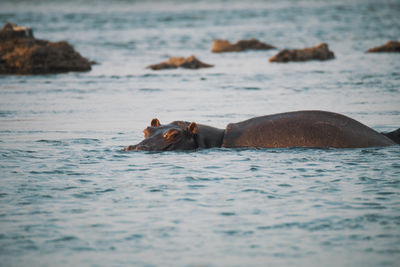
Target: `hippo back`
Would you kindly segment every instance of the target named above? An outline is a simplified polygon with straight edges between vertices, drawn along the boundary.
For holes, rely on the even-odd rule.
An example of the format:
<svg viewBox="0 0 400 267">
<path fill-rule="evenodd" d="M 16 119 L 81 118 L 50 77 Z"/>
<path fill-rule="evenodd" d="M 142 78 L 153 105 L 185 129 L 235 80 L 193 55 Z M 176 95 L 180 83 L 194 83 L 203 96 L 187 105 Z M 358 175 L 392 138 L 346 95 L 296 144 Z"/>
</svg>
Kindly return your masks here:
<svg viewBox="0 0 400 267">
<path fill-rule="evenodd" d="M 392 140 L 359 122 L 348 117 L 336 113 L 321 111 L 298 111 L 271 115 L 253 118 L 242 122 L 230 124 L 226 127 L 225 134 L 222 147 L 254 147 L 267 148 L 290 147 L 314 147 L 355 148 L 381 146 L 386 146 L 395 144 Z"/>
</svg>

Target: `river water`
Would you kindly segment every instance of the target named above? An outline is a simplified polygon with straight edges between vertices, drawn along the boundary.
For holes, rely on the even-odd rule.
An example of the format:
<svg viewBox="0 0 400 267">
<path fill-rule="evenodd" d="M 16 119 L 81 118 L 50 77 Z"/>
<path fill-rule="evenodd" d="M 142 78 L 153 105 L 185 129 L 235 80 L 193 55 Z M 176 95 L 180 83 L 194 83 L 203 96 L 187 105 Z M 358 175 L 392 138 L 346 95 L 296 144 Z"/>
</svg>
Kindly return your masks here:
<svg viewBox="0 0 400 267">
<path fill-rule="evenodd" d="M 379 131 L 387 131 L 400 128 L 400 54 L 364 54 L 368 48 L 400 38 L 400 1 L 312 1 L 178 1 L 24 1 L 2 0 L 0 4 L 0 23 L 12 22 L 32 27 L 36 38 L 70 42 L 82 55 L 98 62 L 90 72 L 32 76 L 0 76 L 0 266 L 396 266 L 400 261 L 400 147 L 353 149 L 215 149 L 186 152 L 147 153 L 121 151 L 124 146 L 137 143 L 144 137 L 142 131 L 155 116 L 163 123 L 178 120 L 194 121 L 222 128 L 227 124 L 258 116 L 295 110 L 318 109 L 345 114 Z M 234 40 L 255 38 L 281 48 L 303 48 L 326 42 L 337 57 L 333 60 L 283 64 L 267 62 L 278 50 L 217 54 L 210 53 L 212 41 L 216 39 Z M 145 66 L 166 60 L 171 56 L 192 56 L 216 66 L 208 69 L 151 71 Z"/>
</svg>

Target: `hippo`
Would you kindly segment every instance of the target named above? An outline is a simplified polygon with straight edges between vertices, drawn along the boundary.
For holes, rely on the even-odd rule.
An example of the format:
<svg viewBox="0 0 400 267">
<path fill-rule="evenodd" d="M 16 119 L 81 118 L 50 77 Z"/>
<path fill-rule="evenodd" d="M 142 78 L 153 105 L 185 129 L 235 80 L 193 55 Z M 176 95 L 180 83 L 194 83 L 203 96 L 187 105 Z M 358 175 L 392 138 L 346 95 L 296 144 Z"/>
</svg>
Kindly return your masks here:
<svg viewBox="0 0 400 267">
<path fill-rule="evenodd" d="M 400 143 L 400 128 L 390 133 L 380 133 L 357 121 L 344 115 L 327 111 L 307 110 L 282 113 L 252 118 L 241 122 L 228 124 L 225 130 L 193 122 L 177 121 L 162 125 L 158 119 L 153 119 L 150 124 L 144 131 L 144 140 L 138 144 L 128 146 L 123 150 L 128 151 L 134 150 L 151 151 L 192 150 L 203 148 L 221 147 L 226 148 L 284 148 L 293 147 L 316 148 L 353 148 L 378 147 L 395 145 Z"/>
</svg>

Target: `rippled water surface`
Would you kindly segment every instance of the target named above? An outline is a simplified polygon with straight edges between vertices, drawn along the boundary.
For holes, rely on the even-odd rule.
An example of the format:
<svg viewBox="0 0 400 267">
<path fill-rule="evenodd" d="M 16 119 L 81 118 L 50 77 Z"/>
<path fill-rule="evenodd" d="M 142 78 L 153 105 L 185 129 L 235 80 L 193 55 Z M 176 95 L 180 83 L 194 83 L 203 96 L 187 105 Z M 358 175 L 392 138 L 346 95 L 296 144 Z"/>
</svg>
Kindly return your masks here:
<svg viewBox="0 0 400 267">
<path fill-rule="evenodd" d="M 222 128 L 228 123 L 279 112 L 307 109 L 329 110 L 350 116 L 379 131 L 388 131 L 400 127 L 400 54 L 364 54 L 368 48 L 400 38 L 400 1 L 251 1 L 113 1 L 4 1 L 0 2 L 0 23 L 12 22 L 33 27 L 35 37 L 54 41 L 67 40 L 83 55 L 98 62 L 91 72 L 33 76 L 0 76 L 0 266 L 384 266 L 398 266 L 400 259 L 400 146 L 360 149 L 214 149 L 189 152 L 150 153 L 121 151 L 124 146 L 139 142 L 143 136 L 142 131 L 155 116 L 164 124 L 174 120 L 194 121 Z M 209 51 L 215 38 L 233 40 L 255 38 L 281 48 L 303 48 L 326 42 L 337 57 L 332 61 L 280 64 L 269 63 L 268 59 L 279 50 L 238 53 L 213 54 Z M 151 71 L 145 66 L 166 60 L 170 56 L 191 56 L 216 66 L 208 69 Z"/>
</svg>

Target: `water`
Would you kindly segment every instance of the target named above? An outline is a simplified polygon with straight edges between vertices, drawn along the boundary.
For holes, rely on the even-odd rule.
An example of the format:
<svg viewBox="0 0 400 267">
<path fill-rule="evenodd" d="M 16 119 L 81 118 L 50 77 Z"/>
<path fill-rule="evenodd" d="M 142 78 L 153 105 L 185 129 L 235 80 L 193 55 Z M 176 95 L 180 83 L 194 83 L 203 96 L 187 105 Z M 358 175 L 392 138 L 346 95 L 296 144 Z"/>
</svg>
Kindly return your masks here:
<svg viewBox="0 0 400 267">
<path fill-rule="evenodd" d="M 100 63 L 91 72 L 33 76 L 0 76 L 0 266 L 335 266 L 396 266 L 400 260 L 400 147 L 353 149 L 215 149 L 190 152 L 149 153 L 145 152 L 122 153 L 122 147 L 141 141 L 142 131 L 155 116 L 163 123 L 178 120 L 194 121 L 223 128 L 230 122 L 236 122 L 256 116 L 303 109 L 319 109 L 337 112 L 350 116 L 380 131 L 392 130 L 400 126 L 400 58 L 398 54 L 364 54 L 366 49 L 400 37 L 400 3 L 396 1 L 278 1 L 171 1 L 120 1 L 110 4 L 105 1 L 4 1 L 0 2 L 0 21 L 2 25 L 9 21 L 33 27 L 36 38 L 69 41 L 83 55 Z M 327 42 L 337 57 L 332 61 L 282 64 L 272 64 L 267 61 L 277 50 L 221 54 L 209 53 L 214 38 L 231 40 L 255 38 L 282 48 L 301 48 Z M 170 56 L 188 56 L 192 54 L 216 67 L 210 69 L 151 71 L 145 66 L 166 60 Z"/>
</svg>

